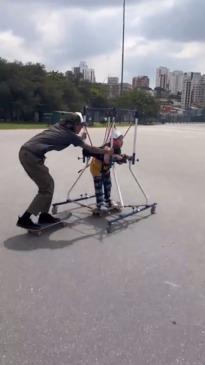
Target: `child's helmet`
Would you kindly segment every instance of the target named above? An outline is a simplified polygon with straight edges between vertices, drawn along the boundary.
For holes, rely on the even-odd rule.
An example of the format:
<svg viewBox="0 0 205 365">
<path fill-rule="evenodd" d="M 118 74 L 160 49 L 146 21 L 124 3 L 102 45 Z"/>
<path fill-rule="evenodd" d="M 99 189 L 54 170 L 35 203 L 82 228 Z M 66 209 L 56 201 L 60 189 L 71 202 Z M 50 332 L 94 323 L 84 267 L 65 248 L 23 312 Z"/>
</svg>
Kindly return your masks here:
<svg viewBox="0 0 205 365">
<path fill-rule="evenodd" d="M 111 137 L 109 138 L 113 139 L 117 139 L 121 137 L 123 137 L 123 135 L 121 131 L 114 129 L 116 130 L 113 130 L 112 134 L 111 132 Z"/>
</svg>

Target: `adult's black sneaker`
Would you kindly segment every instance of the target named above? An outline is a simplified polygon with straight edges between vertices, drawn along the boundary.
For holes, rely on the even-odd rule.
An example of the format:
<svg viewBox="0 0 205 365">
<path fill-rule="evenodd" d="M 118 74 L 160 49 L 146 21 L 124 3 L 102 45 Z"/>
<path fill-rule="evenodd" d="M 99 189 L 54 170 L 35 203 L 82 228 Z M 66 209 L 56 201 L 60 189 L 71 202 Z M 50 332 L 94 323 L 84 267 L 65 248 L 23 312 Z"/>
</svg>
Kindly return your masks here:
<svg viewBox="0 0 205 365">
<path fill-rule="evenodd" d="M 40 229 L 40 225 L 35 223 L 30 219 L 32 218 L 25 218 L 19 217 L 17 222 L 16 225 L 22 228 L 34 230 L 36 230 Z"/>
<path fill-rule="evenodd" d="M 55 217 L 54 217 L 48 213 L 41 213 L 39 217 L 38 224 L 52 224 L 60 222 L 60 219 Z"/>
</svg>

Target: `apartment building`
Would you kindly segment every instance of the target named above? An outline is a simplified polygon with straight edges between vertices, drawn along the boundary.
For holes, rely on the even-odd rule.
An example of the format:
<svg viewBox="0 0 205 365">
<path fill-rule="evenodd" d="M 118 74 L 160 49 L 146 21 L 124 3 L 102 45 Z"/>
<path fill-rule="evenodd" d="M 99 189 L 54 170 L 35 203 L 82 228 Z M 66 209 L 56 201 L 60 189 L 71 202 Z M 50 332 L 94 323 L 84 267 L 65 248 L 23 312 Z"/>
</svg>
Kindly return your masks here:
<svg viewBox="0 0 205 365">
<path fill-rule="evenodd" d="M 161 88 L 165 90 L 169 90 L 169 69 L 163 66 L 160 66 L 160 67 L 156 69 L 156 87 L 157 87 Z"/>
<path fill-rule="evenodd" d="M 195 72 L 184 73 L 184 75 L 182 93 L 181 104 L 183 109 L 187 109 L 191 107 L 192 106 L 203 107 L 205 104 L 205 75 L 202 76 L 201 73 Z"/>
<path fill-rule="evenodd" d="M 147 76 L 136 76 L 138 77 L 133 77 L 132 82 L 132 87 L 135 88 L 147 88 L 145 89 L 149 88 L 149 77 Z"/>
<path fill-rule="evenodd" d="M 86 62 L 82 61 L 81 61 L 79 65 L 79 66 L 73 68 L 73 73 L 75 76 L 76 77 L 88 82 L 95 83 L 96 81 L 95 74 L 95 70 L 91 68 L 89 68 Z"/>
<path fill-rule="evenodd" d="M 183 84 L 184 72 L 182 71 L 176 71 L 178 70 L 170 72 L 169 73 L 168 78 L 169 90 L 171 94 L 176 95 L 182 92 Z"/>
</svg>

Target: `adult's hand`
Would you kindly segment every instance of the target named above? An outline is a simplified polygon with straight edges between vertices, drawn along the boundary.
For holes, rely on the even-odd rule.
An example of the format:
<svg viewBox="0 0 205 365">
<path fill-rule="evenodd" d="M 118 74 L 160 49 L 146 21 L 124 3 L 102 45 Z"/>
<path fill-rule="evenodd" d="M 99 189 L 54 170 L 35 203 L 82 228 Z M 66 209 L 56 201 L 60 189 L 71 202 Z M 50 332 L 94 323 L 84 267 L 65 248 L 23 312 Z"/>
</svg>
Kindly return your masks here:
<svg viewBox="0 0 205 365">
<path fill-rule="evenodd" d="M 110 146 L 105 146 L 104 149 L 105 153 L 110 154 L 108 155 L 113 155 L 114 153 L 114 152 L 113 148 L 109 147 Z"/>
</svg>

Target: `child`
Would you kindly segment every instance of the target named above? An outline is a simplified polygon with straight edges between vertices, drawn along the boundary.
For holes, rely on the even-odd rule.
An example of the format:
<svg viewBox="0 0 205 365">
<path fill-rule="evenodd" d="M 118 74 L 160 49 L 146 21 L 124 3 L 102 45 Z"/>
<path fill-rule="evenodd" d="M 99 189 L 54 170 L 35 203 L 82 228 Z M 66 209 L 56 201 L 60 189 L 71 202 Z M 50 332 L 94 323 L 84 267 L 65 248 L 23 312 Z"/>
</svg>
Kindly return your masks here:
<svg viewBox="0 0 205 365">
<path fill-rule="evenodd" d="M 96 197 L 96 204 L 98 209 L 102 212 L 107 212 L 109 208 L 116 206 L 116 203 L 112 202 L 111 197 L 111 189 L 112 185 L 111 181 L 110 170 L 113 162 L 121 163 L 126 162 L 127 158 L 126 155 L 121 155 L 121 148 L 123 144 L 123 136 L 120 131 L 114 130 L 111 136 L 110 142 L 101 147 L 106 151 L 106 149 L 111 147 L 111 141 L 113 141 L 112 147 L 114 151 L 112 158 L 106 152 L 103 156 L 97 155 L 91 159 L 90 170 L 93 177 Z"/>
</svg>

